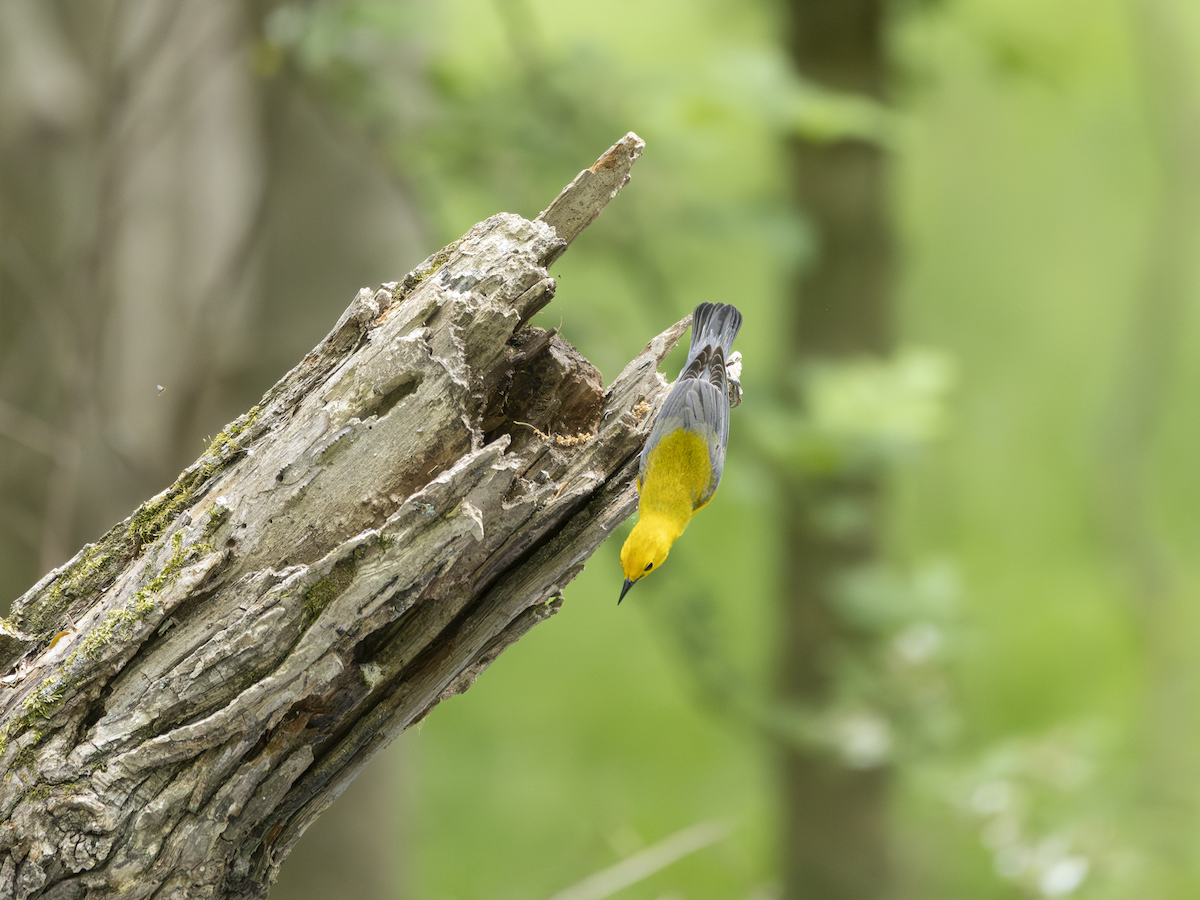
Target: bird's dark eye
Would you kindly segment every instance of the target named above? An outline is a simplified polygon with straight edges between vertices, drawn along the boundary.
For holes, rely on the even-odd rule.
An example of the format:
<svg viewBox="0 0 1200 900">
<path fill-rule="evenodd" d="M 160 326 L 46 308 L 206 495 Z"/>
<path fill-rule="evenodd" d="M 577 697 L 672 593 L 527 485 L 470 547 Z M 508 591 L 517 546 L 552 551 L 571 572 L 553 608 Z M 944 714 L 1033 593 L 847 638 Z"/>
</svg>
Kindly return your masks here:
<svg viewBox="0 0 1200 900">
<path fill-rule="evenodd" d="M 650 571 L 653 567 L 653 562 L 649 563 L 648 563 L 644 570 L 645 571 Z"/>
</svg>

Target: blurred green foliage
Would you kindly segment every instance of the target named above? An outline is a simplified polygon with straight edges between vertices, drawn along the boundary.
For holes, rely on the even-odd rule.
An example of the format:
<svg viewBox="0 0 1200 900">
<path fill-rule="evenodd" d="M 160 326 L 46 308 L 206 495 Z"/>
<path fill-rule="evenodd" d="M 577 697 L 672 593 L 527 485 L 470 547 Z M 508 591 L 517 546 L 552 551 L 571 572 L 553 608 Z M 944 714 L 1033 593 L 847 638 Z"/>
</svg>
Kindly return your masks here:
<svg viewBox="0 0 1200 900">
<path fill-rule="evenodd" d="M 432 900 L 546 897 L 696 822 L 726 822 L 733 834 L 620 893 L 625 898 L 777 897 L 776 798 L 769 737 L 820 748 L 850 767 L 894 767 L 892 830 L 901 898 L 1192 898 L 1200 887 L 1200 567 L 1197 267 L 1200 197 L 1192 178 L 1200 113 L 1200 17 L 1184 0 L 959 0 L 895 3 L 890 38 L 896 62 L 890 106 L 827 90 L 794 74 L 780 42 L 781 7 L 714 0 L 578 5 L 536 0 L 300 0 L 267 4 L 249 61 L 264 84 L 289 78 L 368 147 L 371 158 L 420 207 L 432 251 L 501 208 L 534 217 L 578 171 L 631 129 L 648 142 L 630 185 L 555 267 L 559 293 L 543 315 L 611 378 L 648 339 L 703 300 L 734 302 L 743 310 L 744 402 L 735 412 L 722 493 L 673 550 L 667 571 L 646 580 L 618 611 L 620 532 L 566 591 L 564 609 L 498 660 L 465 696 L 449 702 L 398 742 L 408 768 L 397 847 L 408 895 Z M 821 245 L 790 198 L 788 139 L 876 141 L 892 152 L 900 353 L 818 368 L 787 357 L 788 285 Z M 786 708 L 771 700 L 781 546 L 779 478 L 803 485 L 822 528 L 852 530 L 865 513 L 852 503 L 821 502 L 823 482 L 887 472 L 888 561 L 846 574 L 834 591 L 838 616 L 874 641 L 835 660 L 835 698 L 824 708 Z"/>
<path fill-rule="evenodd" d="M 611 378 L 647 338 L 702 300 L 734 301 L 744 310 L 745 403 L 736 411 L 722 495 L 673 551 L 671 564 L 617 611 L 619 533 L 566 592 L 565 609 L 498 661 L 465 698 L 450 703 L 404 740 L 414 764 L 412 895 L 433 898 L 545 896 L 680 828 L 712 818 L 732 823 L 735 836 L 620 894 L 625 897 L 773 897 L 772 772 L 762 735 L 783 733 L 842 755 L 847 765 L 896 764 L 895 841 L 904 897 L 1193 896 L 1197 886 L 1196 689 L 1197 502 L 1195 393 L 1197 317 L 1176 322 L 1177 364 L 1164 396 L 1137 398 L 1165 409 L 1143 459 L 1112 460 L 1104 443 L 1127 356 L 1158 353 L 1130 337 L 1165 176 L 1147 111 L 1158 101 L 1144 65 L 1160 51 L 1146 17 L 1174 22 L 1180 47 L 1200 47 L 1196 18 L 1179 2 L 980 0 L 898 6 L 892 33 L 896 62 L 893 109 L 800 81 L 785 63 L 774 5 L 707 2 L 564 7 L 532 0 L 454 0 L 434 6 L 362 0 L 279 6 L 266 22 L 263 73 L 289 65 L 363 130 L 420 199 L 436 236 L 447 240 L 501 207 L 533 216 L 587 162 L 629 129 L 648 141 L 630 186 L 558 265 L 559 295 L 545 314 Z M 802 369 L 782 351 L 783 286 L 819 247 L 787 199 L 784 140 L 794 133 L 811 140 L 870 139 L 894 150 L 903 351 L 893 359 Z M 774 472 L 817 481 L 882 467 L 890 471 L 890 564 L 851 574 L 838 589 L 840 615 L 884 639 L 880 658 L 840 660 L 838 700 L 827 710 L 778 709 L 769 702 L 778 542 Z M 1170 580 L 1153 613 L 1139 612 L 1129 556 L 1104 517 L 1144 516 Z M 1139 510 L 1105 510 L 1105 485 L 1132 476 L 1145 477 Z M 813 506 L 832 528 L 855 511 Z M 1157 692 L 1185 702 L 1156 710 Z M 1182 107 L 1158 115 L 1200 116 Z"/>
<path fill-rule="evenodd" d="M 929 442 L 942 436 L 946 428 L 946 401 L 953 376 L 953 367 L 947 355 L 926 350 L 908 350 L 888 360 L 865 359 L 805 366 L 792 375 L 805 415 L 798 415 L 791 403 L 760 409 L 748 425 L 759 450 L 769 461 L 803 479 L 824 479 L 872 471 L 916 458 Z"/>
</svg>

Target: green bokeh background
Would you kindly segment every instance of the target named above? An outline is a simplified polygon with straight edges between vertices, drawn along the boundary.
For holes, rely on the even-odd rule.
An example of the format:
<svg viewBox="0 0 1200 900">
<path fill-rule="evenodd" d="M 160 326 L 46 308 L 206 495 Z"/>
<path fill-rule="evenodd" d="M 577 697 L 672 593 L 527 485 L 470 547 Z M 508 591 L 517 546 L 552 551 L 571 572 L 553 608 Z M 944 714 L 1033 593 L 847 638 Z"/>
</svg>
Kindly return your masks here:
<svg viewBox="0 0 1200 900">
<path fill-rule="evenodd" d="M 1166 347 L 1139 348 L 1135 325 L 1164 193 L 1175 190 L 1160 163 L 1152 106 L 1162 101 L 1145 56 L 1164 52 L 1139 17 L 1176 14 L 1180 46 L 1196 48 L 1195 17 L 1180 4 L 962 2 L 898 8 L 893 26 L 895 115 L 885 134 L 893 153 L 893 208 L 901 252 L 896 279 L 900 346 L 941 352 L 955 373 L 942 434 L 890 476 L 889 554 L 902 571 L 944 565 L 957 586 L 939 654 L 952 724 L 947 737 L 900 751 L 894 813 L 896 852 L 904 896 L 1054 896 L 1002 857 L 979 785 L 1009 783 L 1029 847 L 1060 838 L 1090 860 L 1077 896 L 1183 895 L 1195 884 L 1194 707 L 1177 708 L 1174 723 L 1153 722 L 1148 694 L 1163 690 L 1154 657 L 1169 653 L 1168 689 L 1194 699 L 1196 494 L 1195 293 L 1192 287 Z M 468 695 L 447 704 L 406 741 L 420 832 L 415 841 L 417 896 L 544 896 L 678 829 L 709 818 L 730 822 L 735 835 L 620 896 L 772 896 L 776 807 L 769 750 L 751 729 L 707 704 L 688 655 L 671 635 L 673 592 L 710 583 L 731 655 L 748 679 L 762 681 L 775 648 L 772 624 L 778 553 L 772 490 L 748 434 L 784 364 L 778 326 L 786 284 L 814 247 L 802 217 L 786 209 L 781 141 L 792 127 L 811 127 L 795 110 L 774 8 L 709 4 L 608 4 L 602 17 L 559 15 L 548 5 L 528 5 L 555 59 L 584 58 L 610 75 L 608 102 L 649 145 L 628 189 L 559 267 L 560 291 L 548 314 L 611 377 L 646 338 L 699 300 L 732 300 L 745 311 L 746 402 L 734 415 L 729 463 L 718 504 L 695 521 L 665 569 L 616 610 L 618 534 L 568 590 L 564 611 L 499 660 Z M 1145 523 L 1170 572 L 1171 586 L 1159 606 L 1171 643 L 1140 613 L 1126 549 L 1106 530 L 1105 481 L 1114 478 L 1106 434 L 1131 356 L 1172 353 L 1170 376 L 1145 460 Z M 468 82 L 483 86 L 511 51 L 501 28 L 487 25 L 491 4 L 445 13 L 480 22 L 477 32 L 442 58 Z M 602 256 L 610 234 L 633 228 L 644 240 L 670 296 L 651 296 L 639 273 Z M 1147 772 L 1159 741 L 1180 742 L 1173 772 Z M 1058 778 L 1041 763 L 1047 755 L 1078 775 Z M 1179 787 L 1168 813 L 1154 783 Z M 460 224 L 487 212 L 486 199 L 470 213 L 465 200 Z M 1164 816 L 1185 832 L 1164 841 Z"/>
<path fill-rule="evenodd" d="M 558 293 L 538 322 L 560 328 L 611 380 L 651 337 L 704 301 L 734 302 L 743 312 L 744 403 L 734 411 L 727 467 L 718 498 L 690 527 L 664 568 L 618 605 L 620 531 L 566 590 L 563 609 L 498 659 L 472 688 L 402 736 L 354 787 L 389 768 L 377 824 L 399 896 L 451 900 L 545 898 L 691 825 L 716 820 L 731 834 L 616 895 L 631 900 L 779 897 L 774 752 L 745 714 L 747 703 L 769 717 L 782 552 L 772 458 L 804 439 L 778 392 L 794 364 L 784 344 L 791 284 L 820 250 L 820 238 L 790 201 L 787 140 L 858 135 L 890 148 L 898 359 L 923 360 L 934 386 L 904 388 L 898 363 L 871 376 L 894 395 L 902 447 L 885 457 L 888 568 L 865 594 L 900 662 L 873 673 L 895 696 L 888 760 L 895 774 L 890 823 L 900 898 L 1194 897 L 1200 886 L 1200 609 L 1200 415 L 1200 323 L 1195 282 L 1200 196 L 1190 171 L 1200 113 L 1200 11 L 1181 0 L 912 0 L 889 8 L 894 78 L 888 109 L 800 82 L 782 45 L 782 5 L 714 0 L 582 4 L 529 0 L 358 1 L 255 5 L 246 59 L 266 86 L 290 79 L 334 124 L 330 130 L 402 184 L 422 223 L 420 246 L 381 277 L 395 280 L 424 256 L 500 209 L 534 217 L 573 176 L 628 130 L 647 141 L 630 183 L 554 268 Z M 367 273 L 359 270 L 295 336 L 297 355 L 319 340 Z M 286 369 L 247 374 L 248 403 Z M 245 408 L 230 401 L 211 412 L 208 434 Z M 39 574 L 13 553 L 10 568 L 29 585 Z M 931 413 L 929 428 L 904 412 L 907 400 Z M 296 854 L 318 852 L 323 819 Z"/>
</svg>

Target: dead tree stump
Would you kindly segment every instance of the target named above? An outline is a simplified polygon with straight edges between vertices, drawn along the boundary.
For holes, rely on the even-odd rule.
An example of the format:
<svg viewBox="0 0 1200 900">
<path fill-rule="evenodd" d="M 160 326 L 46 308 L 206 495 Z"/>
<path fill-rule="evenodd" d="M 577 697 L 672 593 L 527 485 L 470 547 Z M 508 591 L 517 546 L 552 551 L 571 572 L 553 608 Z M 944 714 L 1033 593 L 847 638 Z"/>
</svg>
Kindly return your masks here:
<svg viewBox="0 0 1200 900">
<path fill-rule="evenodd" d="M 555 294 L 547 268 L 625 183 L 643 144 L 630 133 L 576 179 L 537 220 L 497 214 L 425 261 L 400 282 L 360 292 L 329 335 L 249 411 L 224 430 L 176 482 L 18 599 L 0 632 L 0 898 L 261 898 L 301 833 L 377 751 L 447 696 L 464 691 L 498 654 L 561 605 L 561 592 L 603 540 L 634 510 L 637 455 L 666 384 L 656 367 L 687 325 L 686 319 L 654 339 L 605 392 L 594 367 L 558 335 L 526 324 Z"/>
</svg>

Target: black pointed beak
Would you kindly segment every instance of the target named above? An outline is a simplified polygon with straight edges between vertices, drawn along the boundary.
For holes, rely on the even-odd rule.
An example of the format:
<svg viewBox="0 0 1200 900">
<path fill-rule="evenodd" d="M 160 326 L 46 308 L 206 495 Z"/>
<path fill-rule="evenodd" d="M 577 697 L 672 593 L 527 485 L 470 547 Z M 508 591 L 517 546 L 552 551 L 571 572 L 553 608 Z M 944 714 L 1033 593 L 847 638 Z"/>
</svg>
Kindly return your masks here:
<svg viewBox="0 0 1200 900">
<path fill-rule="evenodd" d="M 618 605 L 619 605 L 634 583 L 633 581 L 627 578 L 624 582 L 618 601 Z"/>
</svg>

